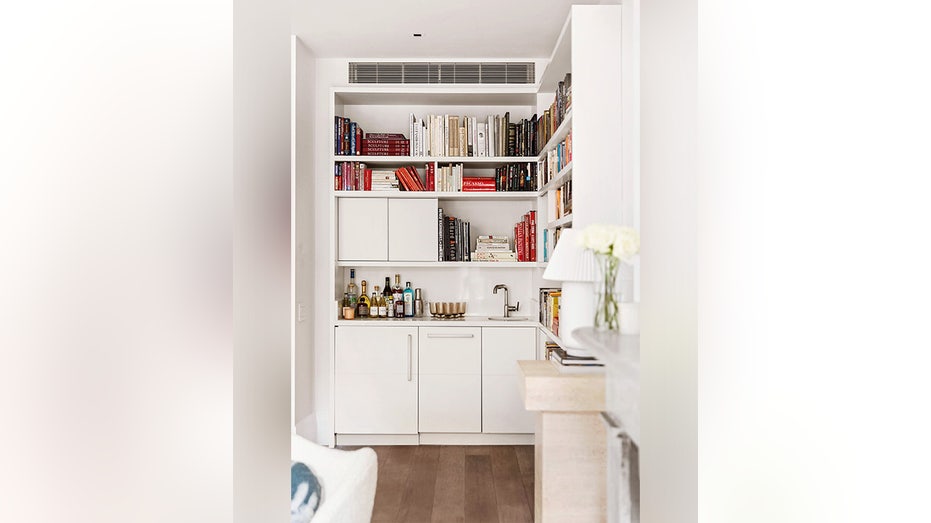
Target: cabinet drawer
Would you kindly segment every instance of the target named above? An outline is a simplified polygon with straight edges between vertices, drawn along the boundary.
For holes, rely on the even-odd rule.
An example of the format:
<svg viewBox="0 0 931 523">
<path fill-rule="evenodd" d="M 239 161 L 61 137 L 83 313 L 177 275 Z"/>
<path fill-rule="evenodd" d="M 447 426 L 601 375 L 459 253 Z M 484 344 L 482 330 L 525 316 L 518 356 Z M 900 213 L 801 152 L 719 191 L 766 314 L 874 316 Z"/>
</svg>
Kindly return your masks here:
<svg viewBox="0 0 931 523">
<path fill-rule="evenodd" d="M 536 352 L 535 345 L 536 340 L 534 327 L 483 327 L 482 332 L 482 374 L 487 375 L 520 375 L 517 360 L 534 360 Z"/>
<path fill-rule="evenodd" d="M 481 329 L 477 327 L 420 327 L 419 342 L 420 351 L 419 360 L 421 374 L 481 374 Z"/>
</svg>

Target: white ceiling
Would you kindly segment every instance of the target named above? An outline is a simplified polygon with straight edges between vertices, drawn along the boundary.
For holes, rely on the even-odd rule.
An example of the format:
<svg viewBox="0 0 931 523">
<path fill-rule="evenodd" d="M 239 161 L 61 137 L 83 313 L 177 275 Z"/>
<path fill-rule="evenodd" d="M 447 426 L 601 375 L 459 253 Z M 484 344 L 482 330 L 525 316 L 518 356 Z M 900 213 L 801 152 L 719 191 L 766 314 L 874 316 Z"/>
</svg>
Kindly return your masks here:
<svg viewBox="0 0 931 523">
<path fill-rule="evenodd" d="M 382 58 L 548 58 L 572 4 L 619 3 L 615 1 L 593 0 L 296 0 L 292 28 L 317 57 Z M 421 38 L 412 37 L 412 33 L 423 33 Z"/>
</svg>

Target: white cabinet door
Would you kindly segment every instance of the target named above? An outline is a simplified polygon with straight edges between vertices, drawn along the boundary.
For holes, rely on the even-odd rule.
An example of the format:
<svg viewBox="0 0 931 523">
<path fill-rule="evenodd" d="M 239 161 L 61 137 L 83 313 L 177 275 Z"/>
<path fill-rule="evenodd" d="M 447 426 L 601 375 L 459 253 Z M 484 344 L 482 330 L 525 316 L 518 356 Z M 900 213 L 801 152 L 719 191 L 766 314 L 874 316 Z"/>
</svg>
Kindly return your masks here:
<svg viewBox="0 0 931 523">
<path fill-rule="evenodd" d="M 418 430 L 417 422 L 418 398 L 418 335 L 416 327 L 371 327 L 337 326 L 336 332 L 335 383 L 335 432 L 346 434 L 416 434 Z"/>
<path fill-rule="evenodd" d="M 388 247 L 388 200 L 384 198 L 339 198 L 338 203 L 338 259 L 345 261 L 387 261 Z"/>
<path fill-rule="evenodd" d="M 419 392 L 419 432 L 452 432 L 456 433 L 481 432 L 481 406 L 481 329 L 477 327 L 421 327 L 419 345 Z"/>
<path fill-rule="evenodd" d="M 438 261 L 438 227 L 437 223 L 438 199 L 389 199 L 388 204 L 388 261 Z"/>
<path fill-rule="evenodd" d="M 535 360 L 536 329 L 532 327 L 484 327 L 482 333 L 482 431 L 486 433 L 534 433 L 535 423 L 533 413 L 525 410 L 520 392 L 521 377 L 517 360 Z"/>
</svg>

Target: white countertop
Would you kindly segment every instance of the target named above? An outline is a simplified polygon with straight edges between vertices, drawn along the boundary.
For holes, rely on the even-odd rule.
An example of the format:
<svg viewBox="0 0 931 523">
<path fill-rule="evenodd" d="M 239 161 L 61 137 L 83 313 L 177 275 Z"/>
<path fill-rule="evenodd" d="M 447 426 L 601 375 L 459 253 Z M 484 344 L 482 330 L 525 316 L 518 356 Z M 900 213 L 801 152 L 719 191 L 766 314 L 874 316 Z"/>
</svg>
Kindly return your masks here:
<svg viewBox="0 0 931 523">
<path fill-rule="evenodd" d="M 407 318 L 363 319 L 345 320 L 341 319 L 334 322 L 338 326 L 381 326 L 388 327 L 392 326 L 405 327 L 421 326 L 438 327 L 442 326 L 455 327 L 540 327 L 539 323 L 534 317 L 526 320 L 510 321 L 490 320 L 485 316 L 467 316 L 463 318 L 453 319 L 437 319 L 427 316 L 416 318 Z"/>
</svg>

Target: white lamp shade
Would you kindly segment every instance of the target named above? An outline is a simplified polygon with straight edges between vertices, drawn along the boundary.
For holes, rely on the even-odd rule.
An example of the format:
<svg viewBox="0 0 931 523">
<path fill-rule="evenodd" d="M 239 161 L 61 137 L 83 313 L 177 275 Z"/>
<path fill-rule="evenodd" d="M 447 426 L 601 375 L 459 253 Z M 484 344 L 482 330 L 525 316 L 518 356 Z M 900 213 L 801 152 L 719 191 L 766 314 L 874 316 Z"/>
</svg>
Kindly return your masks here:
<svg viewBox="0 0 931 523">
<path fill-rule="evenodd" d="M 574 229 L 564 229 L 544 272 L 542 278 L 546 280 L 557 281 L 591 282 L 597 279 L 597 270 L 593 252 L 579 245 L 579 236 Z"/>
</svg>

